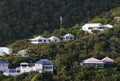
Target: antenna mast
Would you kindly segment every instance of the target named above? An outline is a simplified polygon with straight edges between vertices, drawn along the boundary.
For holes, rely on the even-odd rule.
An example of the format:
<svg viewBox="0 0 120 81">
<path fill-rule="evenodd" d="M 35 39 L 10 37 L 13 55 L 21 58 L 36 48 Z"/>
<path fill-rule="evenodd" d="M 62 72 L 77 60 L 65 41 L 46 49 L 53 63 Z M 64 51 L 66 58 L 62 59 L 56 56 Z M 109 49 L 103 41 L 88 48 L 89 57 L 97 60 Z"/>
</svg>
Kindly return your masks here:
<svg viewBox="0 0 120 81">
<path fill-rule="evenodd" d="M 60 16 L 60 28 L 62 28 L 63 22 L 62 16 Z"/>
</svg>

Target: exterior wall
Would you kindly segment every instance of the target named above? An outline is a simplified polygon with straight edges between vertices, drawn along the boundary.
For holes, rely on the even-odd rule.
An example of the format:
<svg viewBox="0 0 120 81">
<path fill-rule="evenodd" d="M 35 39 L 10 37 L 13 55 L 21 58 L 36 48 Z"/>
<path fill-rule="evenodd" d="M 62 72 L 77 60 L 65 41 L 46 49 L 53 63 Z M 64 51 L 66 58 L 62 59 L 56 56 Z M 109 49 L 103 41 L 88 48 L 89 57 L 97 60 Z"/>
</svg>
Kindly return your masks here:
<svg viewBox="0 0 120 81">
<path fill-rule="evenodd" d="M 60 42 L 60 40 L 58 39 L 50 39 L 50 42 Z"/>
<path fill-rule="evenodd" d="M 40 73 L 42 73 L 44 69 L 43 70 L 43 65 L 41 64 L 35 64 L 35 70 L 39 72 Z"/>
<path fill-rule="evenodd" d="M 74 40 L 74 37 L 72 36 L 64 36 L 63 39 L 64 41 L 73 40 Z"/>
<path fill-rule="evenodd" d="M 28 72 L 32 71 L 36 71 L 35 70 L 34 66 L 23 66 L 25 67 L 21 66 L 20 67 L 20 73 Z"/>
<path fill-rule="evenodd" d="M 101 32 L 103 32 L 109 28 L 99 27 L 85 27 L 85 29 L 82 29 L 85 31 L 89 33 L 92 33 L 93 30 L 97 30 Z"/>
<path fill-rule="evenodd" d="M 54 36 L 51 37 L 47 39 L 51 40 L 49 41 L 52 42 L 60 42 L 60 39 L 58 37 Z"/>
<path fill-rule="evenodd" d="M 49 39 L 45 38 L 45 39 L 33 40 L 29 41 L 33 44 L 37 44 L 42 43 L 49 43 L 51 41 Z"/>
<path fill-rule="evenodd" d="M 8 64 L 0 64 L 0 71 L 5 72 L 9 71 Z"/>
<path fill-rule="evenodd" d="M 102 63 L 81 63 L 82 66 L 90 66 L 102 68 L 104 67 L 104 64 Z"/>
<path fill-rule="evenodd" d="M 31 40 L 30 42 L 33 44 L 38 44 L 40 42 L 37 40 Z"/>
<path fill-rule="evenodd" d="M 18 68 L 14 69 L 9 69 L 9 71 L 7 72 L 2 73 L 7 76 L 12 75 L 10 76 L 15 76 L 20 74 L 20 67 L 19 69 Z"/>
<path fill-rule="evenodd" d="M 108 67 L 113 66 L 114 66 L 114 62 L 105 62 L 104 65 L 106 66 L 110 66 Z"/>
</svg>

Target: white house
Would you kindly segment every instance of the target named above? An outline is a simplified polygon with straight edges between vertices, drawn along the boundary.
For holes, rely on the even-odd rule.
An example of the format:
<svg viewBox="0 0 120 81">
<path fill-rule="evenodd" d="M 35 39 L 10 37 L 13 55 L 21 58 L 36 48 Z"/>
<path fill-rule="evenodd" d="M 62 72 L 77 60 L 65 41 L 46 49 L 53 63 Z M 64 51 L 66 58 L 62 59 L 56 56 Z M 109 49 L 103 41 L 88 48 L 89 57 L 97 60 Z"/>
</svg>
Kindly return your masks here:
<svg viewBox="0 0 120 81">
<path fill-rule="evenodd" d="M 27 52 L 28 51 L 24 49 L 17 52 L 19 53 L 16 54 L 20 54 L 19 55 L 24 57 Z"/>
<path fill-rule="evenodd" d="M 53 67 L 54 63 L 53 62 L 46 59 L 41 59 L 33 64 L 28 63 L 26 62 L 20 63 L 20 71 L 21 73 L 33 71 L 39 71 L 37 72 L 42 73 L 46 71 L 53 72 Z"/>
<path fill-rule="evenodd" d="M 113 26 L 109 24 L 105 25 L 103 25 L 100 23 L 88 23 L 82 26 L 82 30 L 83 30 L 87 33 L 92 33 L 93 30 L 97 30 L 101 32 L 107 31 L 109 28 L 113 28 Z"/>
<path fill-rule="evenodd" d="M 41 59 L 35 63 L 35 67 L 36 71 L 39 71 L 37 72 L 41 73 L 46 71 L 53 72 L 53 68 L 54 64 L 53 62 L 46 59 Z"/>
<path fill-rule="evenodd" d="M 75 38 L 76 37 L 72 34 L 69 33 L 67 34 L 63 36 L 62 35 L 63 41 L 74 40 Z"/>
<path fill-rule="evenodd" d="M 60 39 L 59 38 L 55 36 L 52 36 L 49 38 L 51 42 L 60 42 Z"/>
<path fill-rule="evenodd" d="M 29 41 L 33 44 L 45 43 L 49 43 L 51 41 L 47 38 L 45 38 L 41 36 L 39 36 L 32 39 L 29 39 Z"/>
<path fill-rule="evenodd" d="M 82 63 L 81 61 L 81 66 L 93 66 L 101 68 L 105 67 L 104 66 L 104 62 L 100 60 L 93 57 L 89 58 L 85 60 L 84 59 Z"/>
<path fill-rule="evenodd" d="M 7 47 L 0 47 L 0 56 L 4 56 L 3 55 L 12 53 L 12 49 L 11 49 Z"/>
</svg>

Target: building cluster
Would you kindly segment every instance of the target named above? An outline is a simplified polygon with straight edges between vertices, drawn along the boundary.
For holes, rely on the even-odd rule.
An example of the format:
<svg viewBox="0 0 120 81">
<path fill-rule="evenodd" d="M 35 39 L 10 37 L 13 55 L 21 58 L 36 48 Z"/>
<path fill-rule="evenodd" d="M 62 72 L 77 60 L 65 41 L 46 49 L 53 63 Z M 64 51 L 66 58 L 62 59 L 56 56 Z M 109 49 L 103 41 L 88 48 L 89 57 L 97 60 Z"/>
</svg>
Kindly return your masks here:
<svg viewBox="0 0 120 81">
<path fill-rule="evenodd" d="M 2 71 L 4 75 L 9 76 L 9 75 L 14 76 L 24 73 L 34 71 L 36 71 L 40 73 L 47 72 L 45 71 L 53 73 L 54 69 L 53 71 L 54 65 L 55 64 L 51 61 L 47 59 L 41 59 L 39 60 L 34 63 L 30 63 L 24 62 L 20 63 L 20 66 L 13 69 L 11 68 L 9 68 L 9 63 L 6 62 L 2 60 L 0 60 L 0 71 Z M 85 60 L 83 60 L 80 64 L 80 66 L 87 66 L 92 67 L 90 66 L 94 67 L 103 68 L 106 66 L 109 66 L 110 67 L 114 65 L 114 60 L 108 57 L 106 57 L 100 60 L 93 57 L 89 58 Z"/>
<path fill-rule="evenodd" d="M 6 76 L 10 75 L 13 76 L 18 75 L 22 73 L 33 71 L 38 71 L 36 72 L 42 73 L 46 71 L 51 72 L 53 72 L 54 63 L 53 62 L 46 59 L 40 59 L 40 60 L 34 63 L 28 63 L 26 62 L 20 63 L 20 66 L 15 68 L 16 69 L 13 69 L 9 68 L 9 63 L 6 62 L 2 60 L 0 60 L 0 71 L 2 71 L 4 75 L 8 75 Z M 61 38 L 54 36 L 50 36 L 52 37 L 47 38 L 40 36 L 36 37 L 32 39 L 29 39 L 30 43 L 34 44 L 45 43 L 56 42 L 65 41 L 74 40 L 75 38 L 75 36 L 69 33 L 63 36 L 61 36 Z M 94 66 L 99 68 L 103 68 L 105 65 L 109 66 L 113 66 L 114 62 L 114 60 L 108 57 L 106 57 L 101 60 L 97 59 L 93 57 L 92 57 L 90 58 L 89 58 L 85 60 L 84 60 L 79 64 L 82 66 Z M 103 32 L 109 29 L 109 28 L 113 28 L 113 26 L 108 24 L 107 25 L 103 25 L 100 23 L 87 23 L 89 24 L 84 24 L 86 25 L 82 26 L 82 30 L 83 30 L 87 33 L 91 33 L 92 35 L 93 31 L 93 30 L 97 30 L 101 32 Z M 2 56 L 6 54 L 10 54 L 12 53 L 12 49 L 5 47 L 0 47 L 0 56 Z M 27 53 L 27 50 L 23 49 L 25 50 L 22 50 L 18 51 L 18 54 L 23 55 Z"/>
<path fill-rule="evenodd" d="M 56 36 L 52 36 L 48 38 L 47 38 L 40 36 L 36 37 L 32 39 L 29 39 L 30 43 L 34 44 L 45 43 L 56 42 L 60 42 L 62 38 L 63 42 L 64 41 L 73 40 L 75 39 L 75 36 L 72 34 L 69 33 L 63 36 L 61 36 L 61 38 L 60 38 Z M 100 32 L 104 32 L 111 28 L 113 28 L 113 26 L 109 24 L 104 25 L 100 23 L 88 23 L 82 26 L 82 30 L 86 32 L 84 33 L 91 33 L 92 35 L 94 29 L 95 30 L 96 30 Z"/>
<path fill-rule="evenodd" d="M 47 72 L 45 71 L 53 73 L 53 69 L 54 63 L 51 61 L 47 59 L 40 59 L 40 60 L 34 63 L 30 63 L 24 62 L 20 63 L 20 66 L 15 68 L 16 69 L 13 69 L 9 68 L 9 63 L 6 62 L 2 60 L 0 60 L 0 71 L 2 71 L 4 75 L 9 76 L 9 75 L 14 76 L 27 72 L 34 71 L 36 71 L 40 73 Z"/>
<path fill-rule="evenodd" d="M 82 66 L 91 66 L 95 67 L 102 68 L 105 66 L 113 66 L 114 62 L 114 60 L 108 57 L 106 57 L 101 60 L 97 59 L 93 57 L 89 58 L 85 60 L 84 60 L 79 64 Z"/>
<path fill-rule="evenodd" d="M 56 42 L 60 42 L 62 38 L 63 41 L 74 40 L 75 39 L 74 35 L 73 35 L 69 33 L 67 34 L 63 36 L 62 35 L 60 40 L 60 38 L 55 36 L 50 36 L 52 37 L 47 38 L 40 36 L 36 37 L 32 39 L 29 39 L 30 43 L 34 44 L 45 43 Z"/>
</svg>

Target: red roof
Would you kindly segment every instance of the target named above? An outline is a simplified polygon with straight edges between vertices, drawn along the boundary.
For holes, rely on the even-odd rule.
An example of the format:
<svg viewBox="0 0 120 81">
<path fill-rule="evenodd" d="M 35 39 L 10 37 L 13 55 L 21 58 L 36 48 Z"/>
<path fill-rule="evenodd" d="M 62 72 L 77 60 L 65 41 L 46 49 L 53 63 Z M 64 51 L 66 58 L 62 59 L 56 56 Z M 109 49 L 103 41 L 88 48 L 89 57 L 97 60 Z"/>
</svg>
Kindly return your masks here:
<svg viewBox="0 0 120 81">
<path fill-rule="evenodd" d="M 114 60 L 108 57 L 103 58 L 101 61 L 106 62 L 114 62 Z"/>
</svg>

